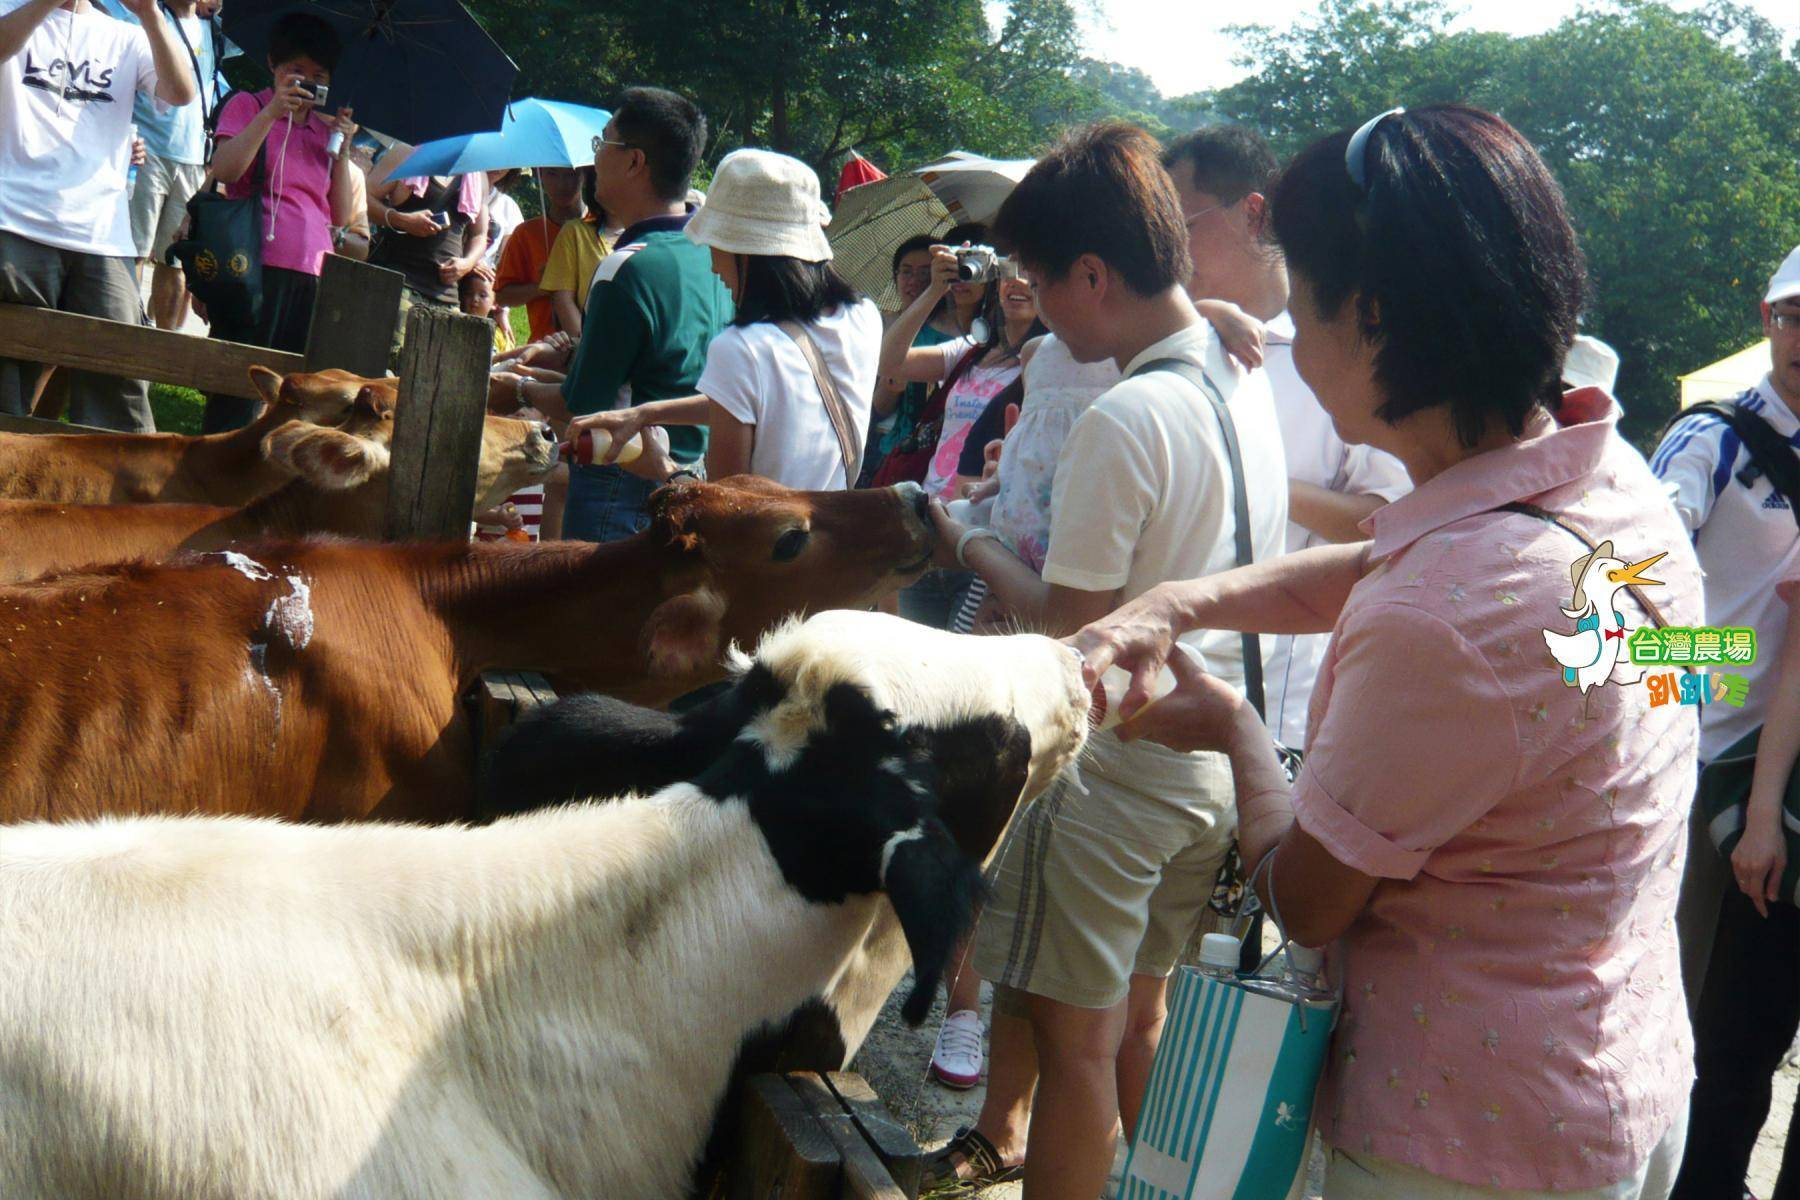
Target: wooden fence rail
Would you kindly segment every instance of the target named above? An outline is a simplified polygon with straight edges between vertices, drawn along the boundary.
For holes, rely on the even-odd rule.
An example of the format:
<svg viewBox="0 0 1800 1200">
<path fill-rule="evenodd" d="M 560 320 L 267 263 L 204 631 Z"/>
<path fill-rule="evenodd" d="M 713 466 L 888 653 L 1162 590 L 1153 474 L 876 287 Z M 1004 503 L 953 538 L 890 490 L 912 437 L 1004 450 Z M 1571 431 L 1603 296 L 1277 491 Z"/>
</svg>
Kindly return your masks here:
<svg viewBox="0 0 1800 1200">
<path fill-rule="evenodd" d="M 284 374 L 306 369 L 302 355 L 34 307 L 0 303 L 0 356 L 193 388 L 201 391 L 256 399 L 247 368 L 257 364 Z"/>
<path fill-rule="evenodd" d="M 0 356 L 192 388 L 202 392 L 253 399 L 259 398 L 248 378 L 248 368 L 258 364 L 282 374 L 337 367 L 361 375 L 380 375 L 386 370 L 403 280 L 400 273 L 331 254 L 325 260 L 305 355 L 23 305 L 0 303 Z M 33 432 L 34 428 L 0 425 L 6 431 Z"/>
</svg>

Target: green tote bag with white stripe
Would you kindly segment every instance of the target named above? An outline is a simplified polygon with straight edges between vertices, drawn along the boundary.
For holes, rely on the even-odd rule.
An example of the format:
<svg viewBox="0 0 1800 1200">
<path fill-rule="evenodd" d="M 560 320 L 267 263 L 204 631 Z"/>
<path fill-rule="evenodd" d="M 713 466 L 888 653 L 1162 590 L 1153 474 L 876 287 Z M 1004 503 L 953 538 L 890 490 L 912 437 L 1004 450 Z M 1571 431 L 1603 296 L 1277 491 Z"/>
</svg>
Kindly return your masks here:
<svg viewBox="0 0 1800 1200">
<path fill-rule="evenodd" d="M 1301 1002 L 1266 987 L 1274 981 L 1242 977 L 1219 978 L 1182 966 L 1174 979 L 1168 1017 L 1153 1064 L 1138 1127 L 1119 1193 L 1120 1200 L 1285 1200 L 1304 1167 L 1315 1093 L 1326 1059 L 1338 1002 Z"/>
</svg>

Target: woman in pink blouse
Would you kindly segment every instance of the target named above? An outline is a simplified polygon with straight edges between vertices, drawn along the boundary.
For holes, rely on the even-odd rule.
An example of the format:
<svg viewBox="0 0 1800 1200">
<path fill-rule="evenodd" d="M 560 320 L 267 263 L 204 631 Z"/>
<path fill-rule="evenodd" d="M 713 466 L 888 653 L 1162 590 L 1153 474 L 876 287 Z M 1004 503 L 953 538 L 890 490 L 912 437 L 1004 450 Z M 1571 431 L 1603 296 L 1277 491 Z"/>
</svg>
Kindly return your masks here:
<svg viewBox="0 0 1800 1200">
<path fill-rule="evenodd" d="M 355 214 L 355 170 L 348 158 L 356 128 L 350 108 L 340 107 L 330 117 L 314 109 L 314 88 L 328 87 L 343 47 L 336 31 L 319 16 L 295 11 L 278 18 L 270 32 L 268 58 L 273 88 L 234 94 L 219 111 L 211 173 L 232 198 L 260 194 L 264 232 L 261 306 L 256 313 L 210 311 L 211 336 L 229 341 L 298 352 L 304 350 L 323 259 L 332 249 L 332 227 L 350 224 Z M 215 395 L 208 398 L 202 429 L 210 433 L 247 425 L 256 413 L 255 401 Z M 341 135 L 336 150 L 330 149 L 333 134 Z"/>
<path fill-rule="evenodd" d="M 1316 143 L 1297 158 L 1271 196 L 1272 222 L 1294 280 L 1295 362 L 1346 443 L 1373 445 L 1402 459 L 1417 488 L 1365 522 L 1370 542 L 1312 549 L 1220 576 L 1158 588 L 1077 636 L 1093 673 L 1119 661 L 1136 673 L 1130 713 L 1165 660 L 1182 681 L 1176 692 L 1119 731 L 1186 749 L 1226 750 L 1233 763 L 1245 862 L 1271 855 L 1273 905 L 1299 943 L 1335 946 L 1346 995 L 1318 1110 L 1330 1153 L 1326 1200 L 1561 1196 L 1664 1200 L 1683 1152 L 1692 1054 L 1673 926 L 1695 767 L 1695 710 L 1654 700 L 1623 648 L 1630 631 L 1657 620 L 1681 627 L 1701 623 L 1699 571 L 1686 535 L 1643 460 L 1614 430 L 1618 409 L 1598 390 L 1561 395 L 1558 375 L 1584 299 L 1585 266 L 1558 187 L 1533 149 L 1502 119 L 1463 107 L 1390 113 Z M 1307 763 L 1290 789 L 1259 718 L 1237 692 L 1167 654 L 1174 635 L 1201 627 L 1334 635 L 1311 707 Z M 1594 663 L 1566 672 L 1549 647 L 1591 636 Z"/>
</svg>

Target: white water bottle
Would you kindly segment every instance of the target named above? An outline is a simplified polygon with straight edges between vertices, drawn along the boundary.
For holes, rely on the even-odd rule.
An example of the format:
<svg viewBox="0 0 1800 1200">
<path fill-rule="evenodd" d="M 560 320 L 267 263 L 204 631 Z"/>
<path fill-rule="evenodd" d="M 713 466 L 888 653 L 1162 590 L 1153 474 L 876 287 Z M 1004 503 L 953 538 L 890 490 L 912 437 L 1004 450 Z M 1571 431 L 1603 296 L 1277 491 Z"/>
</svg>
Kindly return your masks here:
<svg viewBox="0 0 1800 1200">
<path fill-rule="evenodd" d="M 1102 673 L 1094 689 L 1094 726 L 1101 730 L 1112 729 L 1123 722 L 1119 708 L 1131 683 L 1131 674 L 1125 667 L 1115 664 Z M 1133 715 L 1134 719 L 1173 691 L 1177 683 L 1173 670 L 1165 663 L 1153 682 L 1148 699 Z M 1184 643 L 1177 641 L 1173 652 L 1186 654 L 1193 664 L 1205 671 L 1205 662 L 1199 651 Z"/>
<path fill-rule="evenodd" d="M 1199 956 L 1198 968 L 1202 974 L 1215 979 L 1229 979 L 1235 976 L 1239 968 L 1242 949 L 1241 939 L 1229 933 L 1221 932 L 1210 932 L 1203 935 Z"/>
</svg>

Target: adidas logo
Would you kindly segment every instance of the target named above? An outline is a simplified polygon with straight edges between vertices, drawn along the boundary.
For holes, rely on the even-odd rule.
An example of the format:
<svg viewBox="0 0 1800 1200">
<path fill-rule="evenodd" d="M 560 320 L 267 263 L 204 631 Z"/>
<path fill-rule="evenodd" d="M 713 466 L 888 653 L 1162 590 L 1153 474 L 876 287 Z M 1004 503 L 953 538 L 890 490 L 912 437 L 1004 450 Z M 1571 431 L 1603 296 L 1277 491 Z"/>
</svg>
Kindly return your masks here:
<svg viewBox="0 0 1800 1200">
<path fill-rule="evenodd" d="M 1772 492 L 1760 506 L 1764 509 L 1771 509 L 1788 510 L 1790 506 L 1786 498 L 1778 492 Z"/>
</svg>

